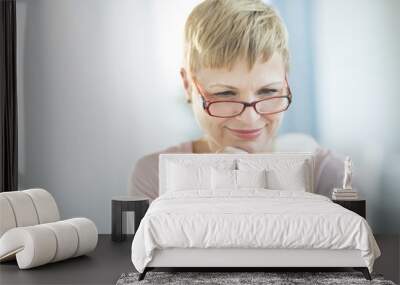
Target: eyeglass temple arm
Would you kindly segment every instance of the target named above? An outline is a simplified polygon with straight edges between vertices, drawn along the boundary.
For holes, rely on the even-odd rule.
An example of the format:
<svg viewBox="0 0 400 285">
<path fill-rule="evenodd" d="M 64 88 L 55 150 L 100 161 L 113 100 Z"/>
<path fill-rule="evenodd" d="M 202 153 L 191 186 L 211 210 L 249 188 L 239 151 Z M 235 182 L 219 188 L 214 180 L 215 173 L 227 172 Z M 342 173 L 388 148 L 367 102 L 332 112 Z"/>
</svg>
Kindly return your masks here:
<svg viewBox="0 0 400 285">
<path fill-rule="evenodd" d="M 198 86 L 197 81 L 195 77 L 192 78 L 197 90 L 200 95 L 200 96 L 202 99 L 203 105 L 202 103 L 204 109 L 205 108 L 207 107 L 207 101 L 203 94 L 204 90 L 199 90 L 202 89 Z"/>
</svg>

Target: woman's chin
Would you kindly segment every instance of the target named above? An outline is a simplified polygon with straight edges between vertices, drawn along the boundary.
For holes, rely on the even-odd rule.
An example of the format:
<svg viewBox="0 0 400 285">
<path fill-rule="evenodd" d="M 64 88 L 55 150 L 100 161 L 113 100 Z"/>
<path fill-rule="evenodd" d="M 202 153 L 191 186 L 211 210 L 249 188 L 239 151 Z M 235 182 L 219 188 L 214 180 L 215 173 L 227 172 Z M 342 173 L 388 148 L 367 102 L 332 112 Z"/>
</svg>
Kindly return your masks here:
<svg viewBox="0 0 400 285">
<path fill-rule="evenodd" d="M 249 141 L 245 142 L 241 141 L 239 142 L 235 142 L 230 145 L 232 147 L 240 149 L 245 151 L 248 153 L 262 153 L 267 151 L 266 145 L 267 147 L 268 143 L 264 142 L 256 141 Z"/>
</svg>

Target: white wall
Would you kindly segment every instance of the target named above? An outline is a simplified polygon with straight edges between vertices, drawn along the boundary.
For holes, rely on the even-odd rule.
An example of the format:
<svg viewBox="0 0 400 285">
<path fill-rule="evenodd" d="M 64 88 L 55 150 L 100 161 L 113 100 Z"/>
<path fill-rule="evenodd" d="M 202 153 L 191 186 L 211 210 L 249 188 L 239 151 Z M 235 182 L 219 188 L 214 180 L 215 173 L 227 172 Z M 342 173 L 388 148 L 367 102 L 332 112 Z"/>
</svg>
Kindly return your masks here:
<svg viewBox="0 0 400 285">
<path fill-rule="evenodd" d="M 179 79 L 180 50 L 184 19 L 195 1 L 176 1 L 174 5 L 167 5 L 165 1 L 95 0 L 68 0 L 64 1 L 44 0 L 17 0 L 18 39 L 19 162 L 20 189 L 43 187 L 52 193 L 58 203 L 63 218 L 79 216 L 89 217 L 97 224 L 100 233 L 109 233 L 111 229 L 111 196 L 127 194 L 128 177 L 137 159 L 147 153 L 196 137 L 201 134 L 185 101 Z M 171 17 L 160 17 L 165 13 Z"/>
<path fill-rule="evenodd" d="M 394 0 L 379 1 L 375 0 L 335 1 L 319 0 L 314 2 L 315 12 L 315 53 L 318 111 L 318 122 L 322 144 L 352 156 L 356 168 L 355 175 L 362 184 L 361 190 L 367 199 L 367 217 L 376 232 L 400 233 L 400 185 L 400 115 L 399 111 L 400 101 L 399 93 L 400 87 L 400 16 L 400 1 Z"/>
<path fill-rule="evenodd" d="M 18 44 L 19 160 L 20 189 L 42 187 L 50 191 L 56 199 L 63 217 L 85 216 L 95 221 L 100 233 L 110 233 L 111 197 L 127 193 L 128 177 L 137 159 L 147 153 L 200 136 L 200 131 L 185 101 L 179 79 L 179 70 L 183 22 L 196 0 L 154 1 L 109 0 L 34 0 L 17 0 Z M 400 79 L 399 56 L 399 1 L 393 0 L 341 1 L 313 0 L 315 19 L 315 53 L 318 108 L 319 112 L 317 125 L 323 144 L 343 153 L 352 155 L 357 169 L 356 174 L 364 183 L 362 191 L 368 198 L 367 216 L 375 231 L 400 232 L 399 220 L 391 217 L 400 215 L 399 209 L 400 161 L 398 115 Z"/>
</svg>

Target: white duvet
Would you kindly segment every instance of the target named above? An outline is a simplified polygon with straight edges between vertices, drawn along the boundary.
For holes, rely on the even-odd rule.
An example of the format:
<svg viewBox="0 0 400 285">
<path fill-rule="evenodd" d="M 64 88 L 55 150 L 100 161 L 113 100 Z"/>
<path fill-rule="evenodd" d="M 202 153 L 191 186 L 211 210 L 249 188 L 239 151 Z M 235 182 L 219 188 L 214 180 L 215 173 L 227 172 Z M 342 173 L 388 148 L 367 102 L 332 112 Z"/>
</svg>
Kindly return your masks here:
<svg viewBox="0 0 400 285">
<path fill-rule="evenodd" d="M 334 203 L 325 196 L 306 192 L 258 189 L 242 189 L 238 191 L 231 191 L 213 193 L 205 191 L 183 191 L 166 193 L 153 201 L 138 228 L 132 243 L 132 261 L 136 269 L 141 273 L 152 258 L 155 248 L 161 249 L 173 247 L 184 248 L 192 247 L 199 248 L 303 248 L 330 249 L 358 249 L 370 272 L 372 271 L 374 260 L 380 256 L 380 251 L 372 234 L 370 227 L 364 218 Z"/>
</svg>

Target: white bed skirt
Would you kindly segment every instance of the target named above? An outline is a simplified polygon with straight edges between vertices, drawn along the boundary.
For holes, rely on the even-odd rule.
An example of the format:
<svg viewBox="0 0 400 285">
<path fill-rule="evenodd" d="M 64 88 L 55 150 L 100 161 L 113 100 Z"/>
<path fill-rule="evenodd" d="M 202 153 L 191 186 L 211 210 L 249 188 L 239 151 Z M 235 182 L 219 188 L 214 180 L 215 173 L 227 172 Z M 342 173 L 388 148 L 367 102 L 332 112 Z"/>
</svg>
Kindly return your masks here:
<svg viewBox="0 0 400 285">
<path fill-rule="evenodd" d="M 366 267 L 366 263 L 361 256 L 360 250 L 351 249 L 347 250 L 315 249 L 284 249 L 226 248 L 211 248 L 207 249 L 199 248 L 170 248 L 166 249 L 155 249 L 153 258 L 145 267 Z"/>
</svg>

